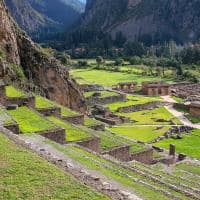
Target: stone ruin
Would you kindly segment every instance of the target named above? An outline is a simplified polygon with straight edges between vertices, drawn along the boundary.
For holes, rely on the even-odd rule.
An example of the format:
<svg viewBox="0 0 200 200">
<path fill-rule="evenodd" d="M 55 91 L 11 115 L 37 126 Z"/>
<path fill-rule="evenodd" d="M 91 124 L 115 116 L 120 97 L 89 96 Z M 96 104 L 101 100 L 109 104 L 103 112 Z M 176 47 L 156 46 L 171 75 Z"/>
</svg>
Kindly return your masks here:
<svg viewBox="0 0 200 200">
<path fill-rule="evenodd" d="M 137 82 L 121 82 L 123 83 L 119 83 L 116 87 L 113 88 L 116 90 L 117 90 L 127 93 L 134 93 L 136 90 Z"/>
<path fill-rule="evenodd" d="M 200 101 L 194 101 L 196 102 L 192 102 L 189 106 L 189 110 L 190 114 L 194 117 L 200 117 Z"/>
<path fill-rule="evenodd" d="M 161 81 L 157 81 L 153 82 L 143 82 L 142 85 L 142 90 L 143 94 L 150 96 L 165 96 L 170 94 L 170 85 Z"/>
<path fill-rule="evenodd" d="M 103 107 L 105 106 L 100 105 L 96 105 L 93 107 L 92 114 L 95 118 L 96 119 L 103 122 L 108 124 L 111 125 L 116 125 L 128 122 L 130 121 L 130 119 L 125 117 L 116 115 L 109 110 L 110 109 Z"/>
</svg>

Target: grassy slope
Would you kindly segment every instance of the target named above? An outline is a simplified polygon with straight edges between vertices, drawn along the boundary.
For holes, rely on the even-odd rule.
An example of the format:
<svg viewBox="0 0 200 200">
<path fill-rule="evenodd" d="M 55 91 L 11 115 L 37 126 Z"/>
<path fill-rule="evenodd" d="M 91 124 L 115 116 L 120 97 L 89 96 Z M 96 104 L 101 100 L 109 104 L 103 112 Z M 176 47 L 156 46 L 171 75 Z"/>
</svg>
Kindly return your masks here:
<svg viewBox="0 0 200 200">
<path fill-rule="evenodd" d="M 158 128 L 154 126 L 138 126 L 126 127 L 122 127 L 118 126 L 120 127 L 114 127 L 110 128 L 111 131 L 117 134 L 125 136 L 128 138 L 129 138 L 144 142 L 149 142 L 155 139 L 160 136 L 162 136 L 168 129 L 169 131 L 170 126 Z"/>
<path fill-rule="evenodd" d="M 23 97 L 27 95 L 23 92 L 17 89 L 12 86 L 6 86 L 6 96 L 11 98 L 16 97 Z"/>
<path fill-rule="evenodd" d="M 51 164 L 32 153 L 22 148 L 18 147 L 4 136 L 0 133 L 0 186 L 0 199 L 3 200 L 26 199 L 26 200 L 39 199 L 64 199 L 68 200 L 73 199 L 89 199 L 98 200 L 109 199 L 104 196 L 83 185 L 76 180 L 68 174 L 64 173 L 57 168 Z"/>
<path fill-rule="evenodd" d="M 26 107 L 20 107 L 15 110 L 8 111 L 11 115 L 16 121 L 19 124 L 20 130 L 23 133 L 31 133 L 44 131 L 52 129 L 56 128 L 55 127 L 55 125 L 44 118 L 40 115 Z"/>
<path fill-rule="evenodd" d="M 158 146 L 164 148 L 169 149 L 169 145 L 171 144 L 175 144 L 176 146 L 176 151 L 179 153 L 183 153 L 189 156 L 200 159 L 200 130 L 194 130 L 191 135 L 183 135 L 183 139 L 173 139 L 171 138 L 163 140 L 157 143 L 156 142 L 156 146 Z"/>
</svg>

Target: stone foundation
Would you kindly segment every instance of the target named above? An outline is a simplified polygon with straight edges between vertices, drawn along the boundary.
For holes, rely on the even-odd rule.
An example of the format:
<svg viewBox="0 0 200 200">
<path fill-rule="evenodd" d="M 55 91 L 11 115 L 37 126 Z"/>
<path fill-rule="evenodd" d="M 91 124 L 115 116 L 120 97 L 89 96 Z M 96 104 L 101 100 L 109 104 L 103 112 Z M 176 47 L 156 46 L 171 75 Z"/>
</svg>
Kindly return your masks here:
<svg viewBox="0 0 200 200">
<path fill-rule="evenodd" d="M 62 119 L 70 123 L 75 124 L 79 124 L 84 125 L 84 115 L 76 115 L 74 116 L 62 117 Z"/>
<path fill-rule="evenodd" d="M 77 144 L 84 147 L 96 152 L 100 152 L 100 140 L 101 142 L 100 138 L 96 137 L 93 137 L 93 138 L 83 141 L 77 142 Z"/>
<path fill-rule="evenodd" d="M 131 159 L 129 160 L 135 160 L 142 163 L 147 164 L 152 164 L 154 159 L 153 156 L 153 149 L 149 149 L 145 150 L 141 152 L 136 153 L 131 155 Z"/>
<path fill-rule="evenodd" d="M 59 129 L 51 130 L 39 133 L 40 135 L 49 139 L 58 143 L 62 144 L 66 144 L 66 136 L 65 129 L 61 129 L 57 128 Z"/>
<path fill-rule="evenodd" d="M 105 124 L 99 124 L 95 125 L 89 126 L 89 128 L 97 131 L 104 131 L 105 129 Z"/>
<path fill-rule="evenodd" d="M 20 132 L 18 124 L 10 124 L 8 125 L 4 125 L 5 128 L 9 130 L 15 134 L 17 134 L 17 136 Z"/>
<path fill-rule="evenodd" d="M 155 102 L 151 102 L 143 104 L 133 105 L 125 107 L 122 107 L 117 110 L 119 112 L 127 113 L 130 112 L 135 112 L 143 110 L 148 110 L 157 108 L 165 105 L 167 103 L 156 101 Z"/>
<path fill-rule="evenodd" d="M 92 97 L 94 96 L 86 98 L 87 105 L 103 104 L 116 103 L 114 102 L 125 101 L 126 99 L 126 95 L 124 94 L 119 94 L 119 95 L 104 97 Z"/>
<path fill-rule="evenodd" d="M 29 96 L 31 97 L 21 97 L 7 98 L 7 103 L 6 103 L 7 105 L 11 104 L 15 104 L 19 106 L 26 106 L 31 108 L 35 108 L 35 97 L 33 96 Z"/>
<path fill-rule="evenodd" d="M 38 112 L 46 116 L 50 116 L 61 117 L 61 108 L 57 107 L 53 107 L 53 108 L 37 109 Z"/>
<path fill-rule="evenodd" d="M 121 161 L 130 161 L 130 146 L 122 146 L 124 147 L 120 147 L 114 148 L 108 151 L 103 152 L 103 154 L 108 154 L 117 159 Z"/>
<path fill-rule="evenodd" d="M 114 115 L 110 115 L 112 116 L 95 116 L 95 120 L 96 119 L 110 125 L 117 125 L 127 122 L 127 124 L 130 120 L 128 118 L 120 116 Z"/>
</svg>

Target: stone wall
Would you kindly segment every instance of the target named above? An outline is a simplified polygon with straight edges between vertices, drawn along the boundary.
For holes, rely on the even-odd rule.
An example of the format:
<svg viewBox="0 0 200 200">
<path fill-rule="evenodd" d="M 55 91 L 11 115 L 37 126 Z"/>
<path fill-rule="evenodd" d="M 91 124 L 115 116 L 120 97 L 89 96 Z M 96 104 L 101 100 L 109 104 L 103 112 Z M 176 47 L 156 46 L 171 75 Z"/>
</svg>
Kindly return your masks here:
<svg viewBox="0 0 200 200">
<path fill-rule="evenodd" d="M 135 160 L 142 163 L 147 164 L 152 164 L 153 162 L 153 149 L 149 149 L 145 150 L 141 152 L 136 153 L 131 155 L 131 160 Z"/>
<path fill-rule="evenodd" d="M 0 104 L 5 105 L 6 105 L 7 99 L 6 95 L 5 86 L 0 86 Z M 0 81 L 1 81 L 1 80 L 0 79 Z"/>
<path fill-rule="evenodd" d="M 11 104 L 15 104 L 19 106 L 23 106 L 25 105 L 32 108 L 35 108 L 35 97 L 33 96 L 29 96 L 31 97 L 19 97 L 9 98 L 7 99 L 7 103 L 6 103 L 7 105 Z"/>
<path fill-rule="evenodd" d="M 96 119 L 107 124 L 112 125 L 116 125 L 121 124 L 127 122 L 127 124 L 130 120 L 128 118 L 121 116 L 114 115 L 108 116 L 97 116 L 96 114 L 95 119 Z"/>
<path fill-rule="evenodd" d="M 102 90 L 104 88 L 100 85 L 96 84 L 80 84 L 79 86 L 81 90 L 82 91 L 87 92 L 99 90 Z"/>
<path fill-rule="evenodd" d="M 15 134 L 17 134 L 17 136 L 20 132 L 18 124 L 7 124 L 9 125 L 4 125 L 5 128 L 9 130 Z"/>
<path fill-rule="evenodd" d="M 103 124 L 98 124 L 90 126 L 88 127 L 91 129 L 98 131 L 104 131 L 105 129 L 105 124 L 101 123 Z"/>
<path fill-rule="evenodd" d="M 100 152 L 100 140 L 101 142 L 100 138 L 96 137 L 94 137 L 88 140 L 77 142 L 77 144 L 84 147 L 96 152 Z"/>
<path fill-rule="evenodd" d="M 189 111 L 189 106 L 182 103 L 174 103 L 173 106 L 175 109 L 179 109 Z"/>
<path fill-rule="evenodd" d="M 156 101 L 155 102 L 151 102 L 143 104 L 133 105 L 125 107 L 122 107 L 117 110 L 119 112 L 125 112 L 123 113 L 134 112 L 144 110 L 148 110 L 160 107 L 165 105 L 167 103 Z"/>
<path fill-rule="evenodd" d="M 84 115 L 76 115 L 74 116 L 62 117 L 62 119 L 70 123 L 75 124 L 79 124 L 84 125 Z"/>
<path fill-rule="evenodd" d="M 88 105 L 103 104 L 107 104 L 121 101 L 125 101 L 126 99 L 126 95 L 124 94 L 121 94 L 112 96 L 104 97 L 90 97 L 86 98 L 86 101 Z"/>
<path fill-rule="evenodd" d="M 200 107 L 193 107 L 191 105 L 189 111 L 192 116 L 195 117 L 200 117 Z"/>
<path fill-rule="evenodd" d="M 103 152 L 103 154 L 108 154 L 117 159 L 121 161 L 130 161 L 130 146 L 123 146 L 121 147 L 117 147 L 112 149 L 108 151 Z"/>
<path fill-rule="evenodd" d="M 57 128 L 59 129 L 49 130 L 44 132 L 38 133 L 41 135 L 44 137 L 45 137 L 51 140 L 61 144 L 66 144 L 66 136 L 65 129 L 63 129 Z"/>
<path fill-rule="evenodd" d="M 61 108 L 57 107 L 53 107 L 53 108 L 37 109 L 38 112 L 46 116 L 50 116 L 61 117 Z"/>
</svg>

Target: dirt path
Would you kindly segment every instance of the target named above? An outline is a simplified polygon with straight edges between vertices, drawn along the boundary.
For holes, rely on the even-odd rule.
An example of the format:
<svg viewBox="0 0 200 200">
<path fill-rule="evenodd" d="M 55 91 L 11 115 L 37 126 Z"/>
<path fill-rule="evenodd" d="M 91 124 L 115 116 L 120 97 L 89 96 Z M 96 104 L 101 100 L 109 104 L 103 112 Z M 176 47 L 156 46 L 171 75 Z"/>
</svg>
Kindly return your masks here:
<svg viewBox="0 0 200 200">
<path fill-rule="evenodd" d="M 119 183 L 113 180 L 109 179 L 97 171 L 91 170 L 87 168 L 87 167 L 72 159 L 56 149 L 51 145 L 45 143 L 44 138 L 38 135 L 34 135 L 34 137 L 27 136 L 21 135 L 15 135 L 11 132 L 4 128 L 0 126 L 0 132 L 2 132 L 6 135 L 17 144 L 22 146 L 34 152 L 43 158 L 60 168 L 66 172 L 71 174 L 83 183 L 111 197 L 111 199 L 118 200 L 143 200 L 136 196 L 132 190 L 125 187 Z"/>
<path fill-rule="evenodd" d="M 169 105 L 164 107 L 172 114 L 176 117 L 186 126 L 188 126 L 194 128 L 200 129 L 200 124 L 194 124 L 190 121 L 184 116 L 184 113 L 178 111 L 172 106 L 174 105 Z M 165 96 L 163 97 L 164 101 L 171 103 L 175 103 L 176 101 L 169 96 Z"/>
</svg>

